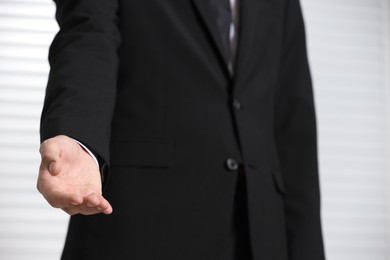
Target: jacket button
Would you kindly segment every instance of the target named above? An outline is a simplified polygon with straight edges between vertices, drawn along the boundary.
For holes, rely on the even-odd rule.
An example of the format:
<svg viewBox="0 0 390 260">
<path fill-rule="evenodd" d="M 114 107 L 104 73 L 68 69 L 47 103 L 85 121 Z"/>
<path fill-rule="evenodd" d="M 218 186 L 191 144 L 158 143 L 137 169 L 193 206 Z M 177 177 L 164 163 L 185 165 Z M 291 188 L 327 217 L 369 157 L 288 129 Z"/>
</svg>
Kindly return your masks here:
<svg viewBox="0 0 390 260">
<path fill-rule="evenodd" d="M 235 111 L 240 111 L 242 107 L 241 102 L 240 104 L 239 100 L 234 100 L 233 103 L 233 107 Z"/>
<path fill-rule="evenodd" d="M 234 171 L 238 170 L 239 166 L 238 162 L 236 160 L 232 158 L 228 158 L 226 161 L 226 168 L 230 171 Z"/>
</svg>

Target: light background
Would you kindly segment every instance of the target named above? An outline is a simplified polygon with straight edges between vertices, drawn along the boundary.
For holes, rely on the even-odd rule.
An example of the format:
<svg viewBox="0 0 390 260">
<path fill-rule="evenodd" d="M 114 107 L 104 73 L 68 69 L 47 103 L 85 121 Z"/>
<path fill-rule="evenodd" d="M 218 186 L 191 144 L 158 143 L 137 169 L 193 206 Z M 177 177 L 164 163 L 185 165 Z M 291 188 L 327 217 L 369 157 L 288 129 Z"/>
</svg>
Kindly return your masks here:
<svg viewBox="0 0 390 260">
<path fill-rule="evenodd" d="M 320 172 L 323 204 L 322 211 L 327 260 L 390 260 L 390 212 L 389 173 L 390 165 L 390 0 L 301 0 L 306 21 L 310 61 L 315 88 L 319 133 Z M 48 47 L 57 28 L 54 18 L 54 4 L 49 0 L 0 0 L 0 260 L 47 260 L 58 259 L 63 245 L 68 219 L 65 214 L 47 205 L 35 188 L 39 162 L 39 119 L 49 67 L 47 61 Z"/>
</svg>

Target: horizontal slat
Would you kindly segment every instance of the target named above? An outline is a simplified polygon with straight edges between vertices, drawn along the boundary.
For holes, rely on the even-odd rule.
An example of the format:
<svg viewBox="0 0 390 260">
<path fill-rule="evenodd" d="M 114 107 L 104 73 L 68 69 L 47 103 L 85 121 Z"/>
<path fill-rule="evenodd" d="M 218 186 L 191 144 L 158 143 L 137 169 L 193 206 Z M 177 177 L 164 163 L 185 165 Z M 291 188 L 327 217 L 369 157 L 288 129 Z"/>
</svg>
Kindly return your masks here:
<svg viewBox="0 0 390 260">
<path fill-rule="evenodd" d="M 18 46 L 14 44 L 4 44 L 0 43 L 0 58 L 3 59 L 8 59 L 12 58 L 19 59 L 17 60 L 23 59 L 42 62 L 42 57 L 46 57 L 48 52 L 47 47 L 46 45 L 42 46 L 32 46 L 30 45 L 26 46 L 20 45 Z M 29 39 L 25 39 L 26 41 Z"/>
<path fill-rule="evenodd" d="M 0 64 L 0 71 L 8 72 L 9 71 L 18 72 L 22 74 L 25 72 L 28 73 L 33 73 L 44 74 L 46 75 L 49 69 L 49 66 L 47 62 L 41 59 L 37 60 L 26 59 L 18 58 L 20 59 L 14 58 L 7 58 L 3 57 L 1 60 L 3 61 Z"/>
<path fill-rule="evenodd" d="M 23 89 L 35 89 L 43 92 L 47 82 L 47 73 L 42 74 L 38 75 L 34 75 L 29 73 L 22 73 L 23 77 L 21 78 L 19 73 L 11 72 L 12 73 L 8 72 L 7 73 L 0 71 L 0 88 L 3 89 L 9 89 L 9 88 L 25 90 Z"/>
<path fill-rule="evenodd" d="M 21 133 L 10 131 L 1 131 L 0 129 L 0 134 L 2 137 L 0 140 L 0 147 L 7 147 L 11 146 L 22 147 L 36 147 L 40 142 L 38 134 L 38 131 L 30 131 L 26 133 Z M 37 126 L 37 121 L 38 120 L 34 119 L 29 123 L 27 123 L 27 125 L 31 125 L 32 123 Z M 37 130 L 38 126 L 36 129 Z"/>
<path fill-rule="evenodd" d="M 63 237 L 55 237 L 51 236 L 49 237 L 41 237 L 40 239 L 28 238 L 0 238 L 0 252 L 16 253 L 20 252 L 20 245 L 23 245 L 23 251 L 33 253 L 40 253 L 45 251 L 49 253 L 59 253 L 61 249 L 60 243 L 63 239 Z"/>
<path fill-rule="evenodd" d="M 19 252 L 21 251 L 15 252 L 0 252 L 0 259 L 15 260 L 38 260 L 49 259 L 47 260 L 55 259 L 59 259 L 60 251 L 61 250 L 49 250 L 53 252 L 50 252 L 44 251 L 32 253 L 30 252 Z"/>
<path fill-rule="evenodd" d="M 18 3 L 17 1 L 9 2 L 0 1 L 0 16 L 11 17 L 16 17 L 23 18 L 30 17 L 34 19 L 48 19 L 52 20 L 54 18 L 54 14 L 55 10 L 52 5 L 49 1 L 43 2 L 40 4 L 28 4 L 21 2 Z"/>
<path fill-rule="evenodd" d="M 23 116 L 24 118 L 33 116 L 34 117 L 41 114 L 42 109 L 40 104 L 25 104 L 21 102 L 20 103 L 14 102 L 15 103 L 10 103 L 6 102 L 8 103 L 0 103 L 0 116 L 4 116 L 3 115 L 8 117 L 13 116 L 19 117 Z"/>
<path fill-rule="evenodd" d="M 0 88 L 0 102 L 5 102 L 7 101 L 14 102 L 14 101 L 32 104 L 36 104 L 41 105 L 44 97 L 45 92 L 41 90 L 43 89 L 30 89 L 28 90 L 24 89 L 4 88 Z"/>
<path fill-rule="evenodd" d="M 362 8 L 373 9 L 371 8 L 382 9 L 380 8 L 384 6 L 383 5 L 382 1 L 374 0 L 341 0 L 343 1 L 337 0 L 329 0 L 325 1 L 321 0 L 301 0 L 302 4 L 305 9 L 310 11 L 313 6 L 313 5 L 318 6 L 330 6 L 336 8 L 343 8 L 341 7 L 349 8 L 353 7 L 354 8 Z"/>
<path fill-rule="evenodd" d="M 0 16 L 0 29 L 4 30 L 24 32 L 34 32 L 45 33 L 55 32 L 59 27 L 53 22 L 52 18 L 43 18 L 41 19 L 29 17 L 21 18 L 23 17 Z"/>
<path fill-rule="evenodd" d="M 53 31 L 47 32 L 21 32 L 10 30 L 4 29 L 0 29 L 0 46 L 5 46 L 1 48 L 3 49 L 8 46 L 12 46 L 20 48 L 46 48 L 50 45 L 53 38 Z M 49 51 L 46 49 L 47 53 Z M 45 57 L 46 55 L 41 57 Z"/>
<path fill-rule="evenodd" d="M 37 6 L 44 6 L 51 5 L 53 8 L 53 1 L 43 0 L 0 0 L 2 2 L 0 3 L 9 4 L 16 4 L 14 3 L 22 4 L 26 6 L 32 5 Z"/>
<path fill-rule="evenodd" d="M 6 209 L 8 210 L 1 209 L 0 213 L 0 219 L 1 223 L 6 223 L 6 221 L 11 221 L 12 224 L 16 221 L 22 224 L 26 219 L 31 222 L 33 221 L 37 223 L 42 223 L 54 221 L 58 221 L 65 227 L 67 224 L 69 216 L 59 209 L 54 209 L 47 205 L 43 198 L 38 200 L 42 202 L 40 207 L 23 208 L 20 207 L 16 208 L 17 207 Z"/>
</svg>

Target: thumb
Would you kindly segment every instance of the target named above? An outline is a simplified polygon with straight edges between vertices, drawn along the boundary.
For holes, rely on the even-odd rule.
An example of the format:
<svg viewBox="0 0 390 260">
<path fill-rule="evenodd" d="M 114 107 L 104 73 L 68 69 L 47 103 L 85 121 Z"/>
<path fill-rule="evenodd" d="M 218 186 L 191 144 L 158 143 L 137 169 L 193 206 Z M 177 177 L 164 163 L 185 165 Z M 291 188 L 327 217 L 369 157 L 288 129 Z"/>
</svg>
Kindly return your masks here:
<svg viewBox="0 0 390 260">
<path fill-rule="evenodd" d="M 61 148 L 54 138 L 46 140 L 42 143 L 40 148 L 41 160 L 41 165 L 52 175 L 58 175 L 60 172 L 60 160 Z"/>
<path fill-rule="evenodd" d="M 61 171 L 61 167 L 59 162 L 55 161 L 51 161 L 50 163 L 49 161 L 48 169 L 49 173 L 53 176 L 57 176 Z"/>
</svg>

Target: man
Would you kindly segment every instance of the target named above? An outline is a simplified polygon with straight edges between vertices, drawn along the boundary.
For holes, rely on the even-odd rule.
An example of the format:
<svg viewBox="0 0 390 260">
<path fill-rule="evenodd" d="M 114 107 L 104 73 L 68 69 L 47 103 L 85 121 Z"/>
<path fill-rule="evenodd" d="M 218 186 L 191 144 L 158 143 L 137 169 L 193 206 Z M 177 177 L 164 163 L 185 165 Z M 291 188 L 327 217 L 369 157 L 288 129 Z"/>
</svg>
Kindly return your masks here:
<svg viewBox="0 0 390 260">
<path fill-rule="evenodd" d="M 56 17 L 61 29 L 52 44 L 49 57 L 51 68 L 41 126 L 41 147 L 42 161 L 37 187 L 51 205 L 72 215 L 62 259 L 95 259 L 244 260 L 324 260 L 321 232 L 315 120 L 312 90 L 306 54 L 304 28 L 299 0 L 240 0 L 231 9 L 227 0 L 144 0 L 140 1 L 98 0 L 56 0 L 57 8 Z"/>
</svg>

